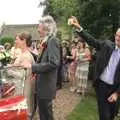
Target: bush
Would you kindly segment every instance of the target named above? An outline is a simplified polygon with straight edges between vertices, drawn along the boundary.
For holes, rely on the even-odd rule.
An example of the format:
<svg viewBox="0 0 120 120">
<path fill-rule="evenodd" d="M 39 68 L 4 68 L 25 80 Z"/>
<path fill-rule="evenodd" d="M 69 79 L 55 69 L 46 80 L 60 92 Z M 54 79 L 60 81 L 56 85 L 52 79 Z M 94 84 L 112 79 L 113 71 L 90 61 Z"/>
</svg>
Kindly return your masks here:
<svg viewBox="0 0 120 120">
<path fill-rule="evenodd" d="M 12 46 L 14 43 L 14 38 L 10 37 L 4 37 L 0 39 L 0 44 L 3 45 L 6 43 L 10 43 Z"/>
</svg>

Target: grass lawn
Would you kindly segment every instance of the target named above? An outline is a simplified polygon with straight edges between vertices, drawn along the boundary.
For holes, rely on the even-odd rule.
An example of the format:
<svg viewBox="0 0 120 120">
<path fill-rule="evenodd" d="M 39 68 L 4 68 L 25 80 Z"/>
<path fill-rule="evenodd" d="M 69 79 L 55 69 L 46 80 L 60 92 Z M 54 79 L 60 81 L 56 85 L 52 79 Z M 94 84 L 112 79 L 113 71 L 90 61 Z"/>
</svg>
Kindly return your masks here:
<svg viewBox="0 0 120 120">
<path fill-rule="evenodd" d="M 82 99 L 80 102 L 72 112 L 67 116 L 67 120 L 100 120 L 98 118 L 97 105 L 94 91 L 92 90 L 87 94 L 88 95 L 83 98 Z M 116 117 L 115 120 L 120 120 L 120 117 Z"/>
<path fill-rule="evenodd" d="M 95 92 L 94 94 L 93 89 L 91 92 L 87 94 L 88 95 L 83 98 L 82 99 L 80 102 L 73 111 L 73 112 L 69 114 L 71 115 L 68 115 L 67 120 L 98 120 L 97 106 L 96 103 Z"/>
</svg>

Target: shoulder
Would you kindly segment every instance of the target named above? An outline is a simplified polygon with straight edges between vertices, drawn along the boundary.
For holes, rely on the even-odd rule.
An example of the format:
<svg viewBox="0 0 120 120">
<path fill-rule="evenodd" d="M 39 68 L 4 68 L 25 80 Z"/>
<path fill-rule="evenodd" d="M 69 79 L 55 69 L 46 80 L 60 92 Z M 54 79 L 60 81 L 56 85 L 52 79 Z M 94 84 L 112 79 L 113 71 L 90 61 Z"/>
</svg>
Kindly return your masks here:
<svg viewBox="0 0 120 120">
<path fill-rule="evenodd" d="M 53 42 L 60 43 L 59 39 L 57 37 L 53 36 L 49 39 L 49 42 Z"/>
<path fill-rule="evenodd" d="M 115 45 L 115 43 L 110 40 L 105 40 L 105 44 L 104 44 L 103 48 L 113 48 Z"/>
<path fill-rule="evenodd" d="M 32 52 L 30 52 L 32 56 L 34 59 L 34 61 L 37 61 L 37 55 Z"/>
<path fill-rule="evenodd" d="M 109 46 L 113 45 L 114 43 L 110 40 L 105 40 L 105 44 Z"/>
<path fill-rule="evenodd" d="M 59 47 L 60 49 L 60 43 L 59 39 L 54 36 L 52 37 L 48 40 L 48 45 L 52 45 L 54 47 Z"/>
<path fill-rule="evenodd" d="M 24 57 L 21 59 L 29 61 L 33 63 L 34 63 L 34 59 L 32 55 L 28 50 L 27 52 L 25 52 L 22 56 Z"/>
</svg>

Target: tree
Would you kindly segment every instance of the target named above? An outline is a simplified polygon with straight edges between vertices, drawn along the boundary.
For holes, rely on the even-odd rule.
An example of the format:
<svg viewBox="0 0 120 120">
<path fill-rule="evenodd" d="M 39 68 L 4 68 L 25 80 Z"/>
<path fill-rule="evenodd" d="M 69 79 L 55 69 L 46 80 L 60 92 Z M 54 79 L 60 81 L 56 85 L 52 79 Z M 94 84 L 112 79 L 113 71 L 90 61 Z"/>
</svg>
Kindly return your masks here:
<svg viewBox="0 0 120 120">
<path fill-rule="evenodd" d="M 58 24 L 67 26 L 67 19 L 71 16 L 73 15 L 77 17 L 84 28 L 94 35 L 96 38 L 107 39 L 112 38 L 113 33 L 115 33 L 115 32 L 118 27 L 120 23 L 120 9 L 119 4 L 120 6 L 120 0 L 115 0 L 117 1 L 111 0 L 45 0 L 44 4 L 42 5 L 46 5 L 45 13 L 48 14 L 52 15 L 54 17 Z"/>
<path fill-rule="evenodd" d="M 79 18 L 81 21 L 81 22 L 86 29 L 93 34 L 94 34 L 95 37 L 100 38 L 105 38 L 103 39 L 107 38 L 109 38 L 107 39 L 112 38 L 113 33 L 115 32 L 119 25 L 120 8 L 119 6 L 120 2 L 119 0 L 116 0 L 115 2 L 112 0 L 107 1 L 109 0 L 104 1 L 106 0 L 77 0 L 79 1 L 78 3 L 80 7 L 80 11 Z"/>
<path fill-rule="evenodd" d="M 77 7 L 78 9 L 77 0 L 46 0 L 42 2 L 40 2 L 41 7 L 42 6 L 46 6 L 45 10 L 44 11 L 44 15 L 48 14 L 52 15 L 55 19 L 55 20 L 60 21 L 60 20 L 64 21 L 68 19 L 68 17 L 70 17 L 72 15 L 77 15 L 74 13 L 78 13 L 76 11 L 78 10 Z"/>
<path fill-rule="evenodd" d="M 46 15 L 48 15 L 50 10 L 52 9 L 48 7 L 51 7 L 49 6 L 50 4 L 50 0 L 45 0 L 41 2 L 40 2 L 39 6 L 44 6 L 45 8 L 43 12 L 43 16 Z"/>
</svg>

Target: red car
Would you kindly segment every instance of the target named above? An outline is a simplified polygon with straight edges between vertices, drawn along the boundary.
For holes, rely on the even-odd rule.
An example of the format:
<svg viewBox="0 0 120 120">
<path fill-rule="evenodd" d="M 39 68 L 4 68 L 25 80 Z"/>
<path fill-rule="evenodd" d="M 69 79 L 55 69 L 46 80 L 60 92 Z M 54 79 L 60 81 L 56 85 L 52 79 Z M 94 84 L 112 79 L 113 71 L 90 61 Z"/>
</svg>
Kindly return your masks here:
<svg viewBox="0 0 120 120">
<path fill-rule="evenodd" d="M 0 81 L 1 79 L 0 92 L 1 93 L 0 96 L 1 96 L 0 101 L 0 118 L 2 118 L 2 120 L 27 120 L 27 103 L 25 97 L 23 96 L 24 84 L 25 74 L 25 70 L 21 68 L 13 67 L 7 67 L 9 68 L 4 68 L 3 70 L 3 67 L 0 71 Z"/>
</svg>

